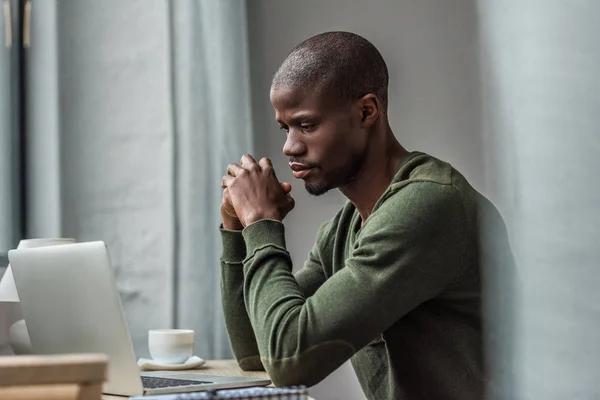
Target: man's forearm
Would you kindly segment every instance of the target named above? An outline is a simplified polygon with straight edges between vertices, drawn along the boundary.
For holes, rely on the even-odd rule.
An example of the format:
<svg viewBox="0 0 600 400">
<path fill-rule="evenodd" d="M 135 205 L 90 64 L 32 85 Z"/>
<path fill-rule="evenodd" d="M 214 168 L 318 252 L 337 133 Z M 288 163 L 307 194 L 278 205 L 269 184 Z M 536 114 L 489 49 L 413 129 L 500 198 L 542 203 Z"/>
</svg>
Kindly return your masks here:
<svg viewBox="0 0 600 400">
<path fill-rule="evenodd" d="M 256 327 L 255 332 L 262 357 L 262 362 L 275 386 L 304 385 L 311 386 L 319 382 L 352 356 L 354 349 L 351 344 L 338 340 L 320 340 L 319 327 L 331 326 L 333 319 L 329 318 L 313 322 L 314 333 L 308 329 L 309 319 L 303 310 L 308 299 L 292 273 L 291 260 L 285 246 L 282 224 L 276 221 L 264 220 L 251 225 L 245 229 L 246 245 L 248 253 L 244 264 L 244 298 L 250 321 Z"/>
<path fill-rule="evenodd" d="M 243 291 L 243 268 L 242 261 L 245 256 L 245 245 L 240 232 L 222 230 L 223 246 L 223 254 L 221 260 L 221 289 L 222 305 L 228 334 L 232 349 L 240 367 L 244 370 L 263 370 L 259 352 L 254 333 L 244 304 Z"/>
<path fill-rule="evenodd" d="M 242 267 L 237 265 L 229 265 L 222 263 L 222 278 L 221 283 L 222 303 L 226 326 L 233 352 L 241 369 L 246 370 L 262 370 L 264 369 L 260 360 L 260 356 L 253 329 L 249 320 L 244 303 L 243 294 L 243 276 Z M 235 275 L 242 274 L 240 283 L 240 278 Z"/>
</svg>

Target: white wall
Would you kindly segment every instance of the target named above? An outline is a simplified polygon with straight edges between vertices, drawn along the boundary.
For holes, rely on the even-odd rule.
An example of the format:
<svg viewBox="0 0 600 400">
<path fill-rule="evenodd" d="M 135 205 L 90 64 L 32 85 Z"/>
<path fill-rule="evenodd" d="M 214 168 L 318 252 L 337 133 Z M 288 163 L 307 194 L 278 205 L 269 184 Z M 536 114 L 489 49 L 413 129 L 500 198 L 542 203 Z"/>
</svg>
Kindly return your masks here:
<svg viewBox="0 0 600 400">
<path fill-rule="evenodd" d="M 293 194 L 297 201 L 296 210 L 286 219 L 287 243 L 296 268 L 302 264 L 312 244 L 319 225 L 334 214 L 346 198 L 336 191 L 315 199 L 304 192 L 302 183 L 294 181 L 281 150 L 285 135 L 278 129 L 268 95 L 272 76 L 289 51 L 302 40 L 320 32 L 334 30 L 348 30 L 363 35 L 377 46 L 386 60 L 390 73 L 390 99 L 389 112 L 393 131 L 407 149 L 424 151 L 453 163 L 478 189 L 485 190 L 485 174 L 482 152 L 477 31 L 475 2 L 471 0 L 380 0 L 376 2 L 353 2 L 342 0 L 305 0 L 296 2 L 275 0 L 253 0 L 248 2 L 250 23 L 250 48 L 253 85 L 253 109 L 257 156 L 272 157 L 279 179 L 293 181 Z M 346 365 L 312 390 L 312 394 L 320 400 L 364 398 L 350 366 Z"/>
</svg>

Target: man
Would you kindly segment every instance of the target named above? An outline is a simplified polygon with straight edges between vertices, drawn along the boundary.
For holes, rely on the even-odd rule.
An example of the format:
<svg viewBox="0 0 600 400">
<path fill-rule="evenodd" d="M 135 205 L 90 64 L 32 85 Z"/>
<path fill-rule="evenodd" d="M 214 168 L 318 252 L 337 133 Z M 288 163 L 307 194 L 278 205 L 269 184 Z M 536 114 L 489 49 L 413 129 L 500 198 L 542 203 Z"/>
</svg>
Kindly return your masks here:
<svg viewBox="0 0 600 400">
<path fill-rule="evenodd" d="M 337 187 L 349 200 L 336 216 L 321 227 L 304 267 L 294 275 L 285 242 L 282 220 L 294 205 L 290 184 L 278 182 L 269 159 L 256 160 L 245 154 L 239 164 L 230 164 L 223 179 L 222 226 L 222 302 L 233 351 L 242 369 L 266 369 L 275 385 L 315 384 L 350 359 L 368 399 L 483 399 L 484 381 L 480 269 L 479 202 L 492 206 L 471 187 L 462 175 L 448 164 L 423 153 L 406 151 L 397 141 L 389 125 L 387 114 L 388 69 L 381 55 L 371 43 L 356 34 L 342 32 L 329 32 L 310 38 L 293 49 L 274 76 L 270 96 L 278 123 L 287 135 L 283 151 L 296 178 L 303 180 L 307 191 L 317 196 Z"/>
</svg>

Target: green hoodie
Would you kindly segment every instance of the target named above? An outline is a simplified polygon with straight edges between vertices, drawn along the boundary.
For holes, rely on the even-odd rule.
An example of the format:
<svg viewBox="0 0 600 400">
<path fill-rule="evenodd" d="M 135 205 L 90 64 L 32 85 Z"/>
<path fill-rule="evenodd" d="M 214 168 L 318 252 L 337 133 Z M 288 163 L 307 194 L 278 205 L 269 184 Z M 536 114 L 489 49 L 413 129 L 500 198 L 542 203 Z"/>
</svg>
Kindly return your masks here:
<svg viewBox="0 0 600 400">
<path fill-rule="evenodd" d="M 320 228 L 316 241 L 303 268 L 293 275 L 290 256 L 286 248 L 284 226 L 280 221 L 260 220 L 239 231 L 221 230 L 223 242 L 222 266 L 222 300 L 227 328 L 234 353 L 242 369 L 266 369 L 275 385 L 315 385 L 348 360 L 351 361 L 363 390 L 369 399 L 482 399 L 484 390 L 483 344 L 481 304 L 480 220 L 478 202 L 493 207 L 450 165 L 423 153 L 413 152 L 401 163 L 393 180 L 364 223 L 353 204 L 349 202 L 334 217 Z"/>
</svg>

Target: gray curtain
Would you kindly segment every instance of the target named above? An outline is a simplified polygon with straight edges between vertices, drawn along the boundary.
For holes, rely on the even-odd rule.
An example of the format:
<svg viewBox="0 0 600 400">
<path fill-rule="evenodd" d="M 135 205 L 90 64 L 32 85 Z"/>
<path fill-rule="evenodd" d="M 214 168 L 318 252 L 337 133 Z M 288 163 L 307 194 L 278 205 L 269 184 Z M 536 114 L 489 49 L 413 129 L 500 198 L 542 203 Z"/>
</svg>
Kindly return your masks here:
<svg viewBox="0 0 600 400">
<path fill-rule="evenodd" d="M 19 150 L 20 134 L 20 102 L 19 81 L 21 68 L 19 55 L 21 44 L 18 32 L 19 21 L 18 0 L 7 0 L 0 2 L 0 280 L 5 272 L 7 263 L 6 252 L 16 246 L 21 238 L 21 190 L 19 178 L 22 171 L 20 163 L 21 159 Z M 10 303 L 0 302 L 0 355 L 12 354 L 8 344 L 8 331 L 11 321 L 16 318 L 14 306 Z M 7 25 L 6 19 L 11 19 Z"/>
<path fill-rule="evenodd" d="M 0 226 L 0 253 L 15 247 L 19 240 L 21 232 L 19 176 L 21 172 L 19 147 L 20 135 L 20 108 L 19 83 L 21 67 L 19 53 L 21 45 L 18 33 L 19 20 L 18 15 L 18 0 L 7 0 L 0 2 L 0 218 L 2 222 Z M 11 23 L 5 24 L 6 18 L 11 18 Z M 6 267 L 3 264 L 0 268 Z"/>
<path fill-rule="evenodd" d="M 237 161 L 244 152 L 252 152 L 249 67 L 245 2 L 237 0 L 217 1 L 176 0 L 171 2 L 171 34 L 175 147 L 176 153 L 175 180 L 177 232 L 176 237 L 177 260 L 175 265 L 177 287 L 176 325 L 195 329 L 201 339 L 197 351 L 210 357 L 227 357 L 231 355 L 220 309 L 220 284 L 219 259 L 221 248 L 217 227 L 220 223 L 219 205 L 221 198 L 220 181 L 228 163 Z"/>
<path fill-rule="evenodd" d="M 147 357 L 147 329 L 172 327 L 196 329 L 196 354 L 204 358 L 231 357 L 221 312 L 219 280 L 219 227 L 220 179 L 227 165 L 252 149 L 245 1 L 83 0 L 33 0 L 31 47 L 27 51 L 27 196 L 26 205 L 28 237 L 64 236 L 81 241 L 104 240 L 107 244 L 137 357 Z M 0 90 L 0 164 L 0 211 L 2 218 L 13 216 L 12 178 L 11 150 L 4 145 L 14 142 L 16 129 L 6 123 L 11 112 L 8 91 Z M 0 251 L 16 246 L 12 222 L 0 226 Z M 0 89 L 10 80 L 4 66 L 10 62 L 4 49 L 0 49 Z"/>
</svg>

